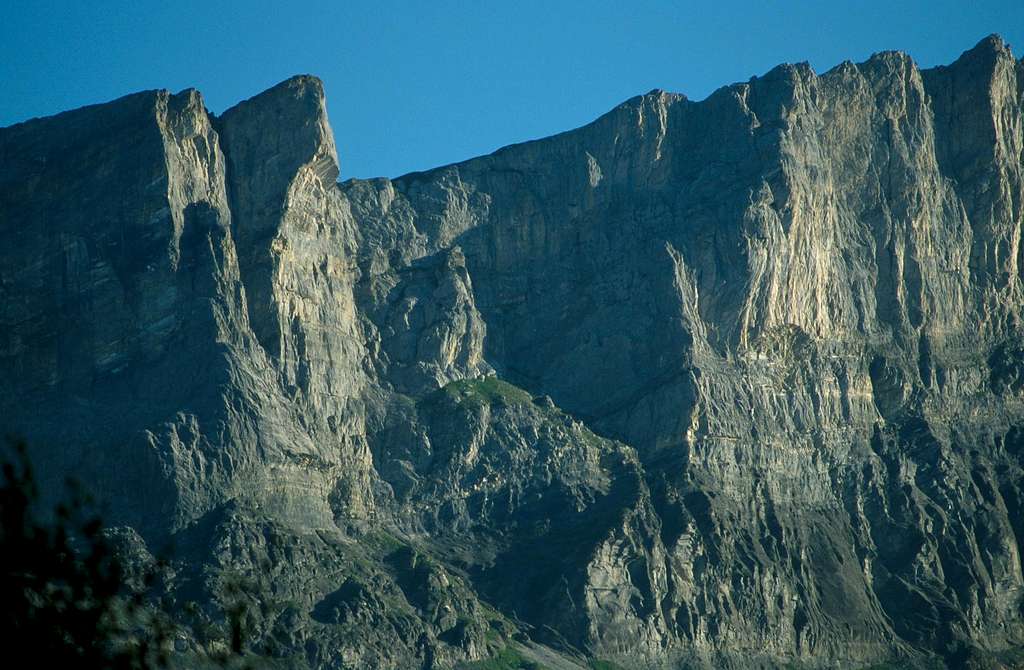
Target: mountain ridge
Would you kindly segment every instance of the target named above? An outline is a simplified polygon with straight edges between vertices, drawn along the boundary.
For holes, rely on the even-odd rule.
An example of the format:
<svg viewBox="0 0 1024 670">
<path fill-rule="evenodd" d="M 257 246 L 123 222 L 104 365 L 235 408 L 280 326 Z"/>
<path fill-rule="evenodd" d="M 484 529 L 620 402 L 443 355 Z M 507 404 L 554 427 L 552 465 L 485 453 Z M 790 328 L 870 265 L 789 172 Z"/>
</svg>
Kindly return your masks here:
<svg viewBox="0 0 1024 670">
<path fill-rule="evenodd" d="M 1024 502 L 1020 330 L 1024 163 L 1024 65 L 991 36 L 950 65 L 921 71 L 906 54 L 888 52 L 817 75 L 807 65 L 784 65 L 695 101 L 660 91 L 629 99 L 586 126 L 424 172 L 342 183 L 322 83 L 310 75 L 295 76 L 215 117 L 195 90 L 144 92 L 0 131 L 0 362 L 4 422 L 34 442 L 46 490 L 74 471 L 111 504 L 112 522 L 137 529 L 135 555 L 170 538 L 182 547 L 161 595 L 200 607 L 202 621 L 180 620 L 181 647 L 201 657 L 213 642 L 202 635 L 230 574 L 253 579 L 254 639 L 293 664 L 315 667 L 452 667 L 513 648 L 577 663 L 606 658 L 627 667 L 869 666 L 879 662 L 1012 665 L 1024 641 L 1020 511 Z"/>
</svg>

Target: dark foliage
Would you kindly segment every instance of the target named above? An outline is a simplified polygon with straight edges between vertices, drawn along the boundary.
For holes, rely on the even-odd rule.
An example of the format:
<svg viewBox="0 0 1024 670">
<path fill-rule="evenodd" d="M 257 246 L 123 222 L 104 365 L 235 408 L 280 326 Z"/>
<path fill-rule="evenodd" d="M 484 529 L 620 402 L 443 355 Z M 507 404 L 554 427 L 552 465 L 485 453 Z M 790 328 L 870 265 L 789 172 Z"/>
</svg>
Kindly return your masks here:
<svg viewBox="0 0 1024 670">
<path fill-rule="evenodd" d="M 43 507 L 24 443 L 10 443 L 11 460 L 4 461 L 0 486 L 0 601 L 3 605 L 0 623 L 0 644 L 8 657 L 30 659 L 41 667 L 137 669 L 165 666 L 168 625 L 143 606 L 143 593 L 129 593 L 122 578 L 122 569 L 103 533 L 103 525 L 90 499 L 74 481 L 69 480 L 64 500 L 50 510 Z"/>
</svg>

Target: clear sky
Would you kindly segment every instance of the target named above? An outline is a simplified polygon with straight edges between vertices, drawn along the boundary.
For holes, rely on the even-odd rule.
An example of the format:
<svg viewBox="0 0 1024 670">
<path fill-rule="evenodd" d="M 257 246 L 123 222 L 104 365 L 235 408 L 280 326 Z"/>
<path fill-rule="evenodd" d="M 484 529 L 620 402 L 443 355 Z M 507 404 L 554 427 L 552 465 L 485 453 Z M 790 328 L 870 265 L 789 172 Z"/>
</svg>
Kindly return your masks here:
<svg viewBox="0 0 1024 670">
<path fill-rule="evenodd" d="M 294 74 L 312 73 L 324 80 L 344 178 L 398 175 L 483 154 L 507 144 L 544 136 L 584 124 L 628 98 L 657 87 L 702 99 L 717 87 L 764 73 L 779 62 L 808 61 L 820 73 L 846 59 L 861 61 L 880 50 L 906 50 L 923 67 L 948 63 L 988 34 L 998 33 L 1024 56 L 1024 0 L 976 0 L 753 2 L 659 2 L 636 0 L 569 2 L 528 0 L 459 2 L 447 0 L 300 2 L 189 0 L 6 0 L 0 23 L 0 126 L 152 88 L 199 88 L 212 112 L 218 112 Z"/>
</svg>

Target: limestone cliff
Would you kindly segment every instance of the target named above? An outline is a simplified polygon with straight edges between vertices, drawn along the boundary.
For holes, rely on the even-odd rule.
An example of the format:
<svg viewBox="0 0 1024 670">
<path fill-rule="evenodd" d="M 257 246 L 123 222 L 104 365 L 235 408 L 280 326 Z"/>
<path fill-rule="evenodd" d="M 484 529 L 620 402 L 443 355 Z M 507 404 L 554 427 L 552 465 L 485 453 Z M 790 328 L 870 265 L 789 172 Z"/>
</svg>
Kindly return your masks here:
<svg viewBox="0 0 1024 670">
<path fill-rule="evenodd" d="M 215 117 L 196 92 L 149 92 L 0 130 L 0 407 L 6 428 L 30 438 L 50 488 L 74 471 L 107 501 L 112 520 L 139 530 L 138 544 L 176 546 L 164 595 L 200 613 L 180 618 L 182 654 L 200 655 L 215 641 L 203 632 L 234 573 L 250 577 L 256 647 L 293 665 L 332 668 L 444 668 L 508 650 L 551 667 L 581 667 L 599 658 L 627 667 L 867 667 L 881 663 L 993 667 L 1024 662 L 1024 343 L 1024 250 L 1024 64 L 992 36 L 948 66 L 922 71 L 903 53 L 886 53 L 818 75 L 806 65 L 785 65 L 697 102 L 658 90 L 630 100 L 583 128 L 422 174 L 342 182 L 320 81 L 295 77 Z"/>
</svg>

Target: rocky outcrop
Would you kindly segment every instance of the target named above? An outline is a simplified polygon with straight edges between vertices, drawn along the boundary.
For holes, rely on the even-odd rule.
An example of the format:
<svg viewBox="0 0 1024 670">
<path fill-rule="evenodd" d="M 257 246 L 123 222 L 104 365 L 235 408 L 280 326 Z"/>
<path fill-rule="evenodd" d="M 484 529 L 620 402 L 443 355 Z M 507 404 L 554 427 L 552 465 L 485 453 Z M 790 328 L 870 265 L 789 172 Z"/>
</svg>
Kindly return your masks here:
<svg viewBox="0 0 1024 670">
<path fill-rule="evenodd" d="M 607 658 L 625 667 L 865 667 L 884 662 L 991 666 L 1020 664 L 1024 645 L 1022 332 L 1021 231 L 1024 220 L 1024 66 L 993 36 L 947 67 L 921 71 L 906 54 L 886 53 L 818 75 L 806 65 L 785 65 L 697 102 L 658 90 L 628 101 L 586 127 L 422 174 L 337 184 L 338 161 L 319 80 L 296 77 L 214 118 L 196 92 L 148 92 L 0 131 L 0 408 L 9 427 L 32 440 L 51 491 L 68 471 L 87 479 L 137 545 L 177 545 L 164 596 L 194 606 L 179 622 L 182 653 L 201 655 L 217 643 L 216 608 L 237 575 L 247 580 L 256 641 L 263 653 L 314 667 L 447 667 L 502 652 L 565 668 Z"/>
</svg>

